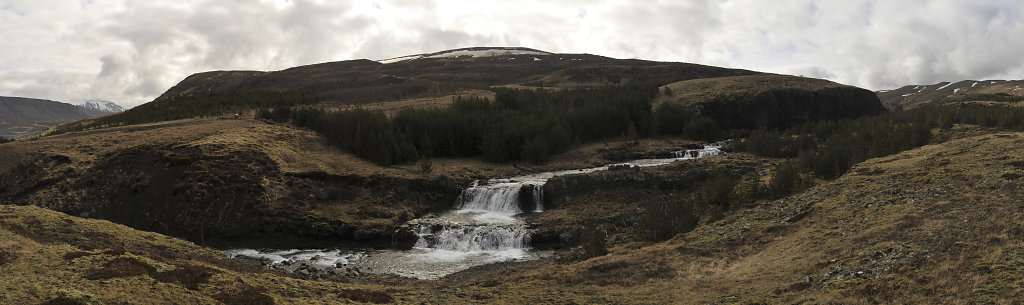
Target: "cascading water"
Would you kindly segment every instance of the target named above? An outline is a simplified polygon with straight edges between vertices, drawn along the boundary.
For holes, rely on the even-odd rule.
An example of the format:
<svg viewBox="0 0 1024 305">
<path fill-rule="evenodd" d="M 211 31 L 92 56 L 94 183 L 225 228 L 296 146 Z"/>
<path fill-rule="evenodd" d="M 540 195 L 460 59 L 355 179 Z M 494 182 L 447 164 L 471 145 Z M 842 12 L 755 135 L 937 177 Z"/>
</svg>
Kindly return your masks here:
<svg viewBox="0 0 1024 305">
<path fill-rule="evenodd" d="M 408 224 L 419 237 L 415 248 L 427 250 L 442 250 L 485 254 L 495 254 L 489 252 L 504 251 L 507 256 L 509 251 L 524 251 L 529 249 L 530 243 L 529 225 L 515 216 L 527 212 L 542 212 L 542 187 L 528 182 L 501 182 L 481 186 L 477 181 L 472 186 L 464 189 L 458 198 L 453 211 L 412 221 Z"/>
<path fill-rule="evenodd" d="M 606 166 L 572 170 L 546 172 L 501 179 L 492 179 L 482 183 L 476 182 L 462 191 L 451 211 L 408 221 L 407 225 L 419 238 L 411 251 L 381 250 L 369 250 L 341 257 L 337 250 L 270 250 L 262 252 L 250 249 L 240 249 L 225 251 L 230 256 L 262 260 L 270 266 L 284 264 L 293 265 L 308 255 L 312 258 L 304 260 L 326 266 L 325 260 L 336 265 L 363 267 L 365 272 L 391 274 L 426 279 L 434 279 L 475 266 L 505 261 L 534 259 L 548 255 L 541 251 L 530 251 L 530 226 L 522 218 L 521 214 L 543 212 L 543 187 L 547 180 L 556 176 L 584 173 L 606 170 L 613 166 L 632 166 L 641 167 L 663 165 L 677 161 L 707 157 L 722 154 L 721 148 L 728 142 L 724 141 L 705 145 L 700 149 L 674 151 L 671 158 L 637 160 Z M 291 252 L 303 254 L 298 256 Z"/>
</svg>

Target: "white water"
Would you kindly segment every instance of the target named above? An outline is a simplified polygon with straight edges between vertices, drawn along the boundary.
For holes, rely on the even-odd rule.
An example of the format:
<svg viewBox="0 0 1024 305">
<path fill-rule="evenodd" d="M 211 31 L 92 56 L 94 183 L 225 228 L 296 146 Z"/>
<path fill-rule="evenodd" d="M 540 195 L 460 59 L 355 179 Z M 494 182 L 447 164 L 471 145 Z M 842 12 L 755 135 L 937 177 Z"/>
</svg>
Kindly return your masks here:
<svg viewBox="0 0 1024 305">
<path fill-rule="evenodd" d="M 586 173 L 605 170 L 617 166 L 643 167 L 663 165 L 678 161 L 707 157 L 722 154 L 721 148 L 728 142 L 724 141 L 705 145 L 702 149 L 681 150 L 672 152 L 672 158 L 644 159 L 591 168 L 546 172 L 499 179 L 492 179 L 481 183 L 477 181 L 462 191 L 451 211 L 412 220 L 406 225 L 419 237 L 412 250 L 365 250 L 356 252 L 336 250 L 266 250 L 240 249 L 224 251 L 230 257 L 248 257 L 263 260 L 272 266 L 288 262 L 306 261 L 318 266 L 357 266 L 370 273 L 389 274 L 425 279 L 436 279 L 468 268 L 497 262 L 531 260 L 549 256 L 551 251 L 531 251 L 531 228 L 522 218 L 524 213 L 543 213 L 543 186 L 551 178 L 564 175 Z"/>
</svg>

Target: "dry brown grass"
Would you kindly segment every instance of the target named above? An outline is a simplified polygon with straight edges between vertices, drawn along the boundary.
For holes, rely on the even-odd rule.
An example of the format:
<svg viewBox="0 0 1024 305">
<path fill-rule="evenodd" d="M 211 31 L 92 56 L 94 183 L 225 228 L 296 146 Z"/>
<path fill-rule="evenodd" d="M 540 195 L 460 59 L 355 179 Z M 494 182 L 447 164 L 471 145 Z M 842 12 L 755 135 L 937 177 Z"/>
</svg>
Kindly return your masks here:
<svg viewBox="0 0 1024 305">
<path fill-rule="evenodd" d="M 153 233 L 139 231 L 105 221 L 72 217 L 36 207 L 0 205 L 0 247 L 0 251 L 19 254 L 7 263 L 0 266 L 0 273 L 9 275 L 0 278 L 0 304 L 35 304 L 50 301 L 65 305 L 85 300 L 89 303 L 174 304 L 186 303 L 213 304 L 220 302 L 231 304 L 335 304 L 353 301 L 382 302 L 393 299 L 390 293 L 381 292 L 390 287 L 369 283 L 338 283 L 307 280 L 265 270 L 249 265 L 240 269 L 237 261 L 227 259 L 222 253 L 177 239 Z M 76 246 L 90 245 L 99 250 L 85 251 Z M 66 227 L 66 230 L 54 230 L 58 226 Z M 414 284 L 407 289 L 420 290 Z"/>
<path fill-rule="evenodd" d="M 719 97 L 728 96 L 753 96 L 766 90 L 792 89 L 814 91 L 829 88 L 849 87 L 844 85 L 825 80 L 786 75 L 768 74 L 758 75 L 736 76 L 688 80 L 665 85 L 673 92 L 672 96 L 661 96 L 654 102 L 655 106 L 663 102 L 667 102 L 690 106 L 696 102 L 712 100 Z"/>
<path fill-rule="evenodd" d="M 236 284 L 213 296 L 213 298 L 221 302 L 226 305 L 271 305 L 275 304 L 274 298 L 265 293 L 265 289 L 243 284 Z"/>
<path fill-rule="evenodd" d="M 146 275 L 152 275 L 157 269 L 151 265 L 134 257 L 118 257 L 105 264 L 101 267 L 92 269 L 86 272 L 84 276 L 86 279 L 95 280 Z"/>
<path fill-rule="evenodd" d="M 485 98 L 493 100 L 495 96 L 495 92 L 474 89 L 464 91 L 454 94 L 441 96 L 423 97 L 407 99 L 396 101 L 383 102 L 353 105 L 343 105 L 332 107 L 327 104 L 328 109 L 344 110 L 361 109 L 384 112 L 389 117 L 397 113 L 402 110 L 421 109 L 448 108 L 456 97 L 471 98 Z"/>
<path fill-rule="evenodd" d="M 1015 162 L 1024 160 L 1024 133 L 997 133 L 963 138 L 953 135 L 951 141 L 865 162 L 838 180 L 823 183 L 803 193 L 742 211 L 666 242 L 642 246 L 627 244 L 614 247 L 609 255 L 577 263 L 536 266 L 529 264 L 498 272 L 480 274 L 478 279 L 502 276 L 506 280 L 494 287 L 461 281 L 451 283 L 463 288 L 461 296 L 434 297 L 450 302 L 469 301 L 472 295 L 493 293 L 497 303 L 544 302 L 546 295 L 557 292 L 565 300 L 645 304 L 685 303 L 932 304 L 1014 304 L 1024 302 L 1024 249 L 1024 215 L 1020 211 L 1024 190 L 1022 181 L 1003 177 L 1008 173 L 1024 173 Z M 530 290 L 532 295 L 500 292 Z"/>
</svg>

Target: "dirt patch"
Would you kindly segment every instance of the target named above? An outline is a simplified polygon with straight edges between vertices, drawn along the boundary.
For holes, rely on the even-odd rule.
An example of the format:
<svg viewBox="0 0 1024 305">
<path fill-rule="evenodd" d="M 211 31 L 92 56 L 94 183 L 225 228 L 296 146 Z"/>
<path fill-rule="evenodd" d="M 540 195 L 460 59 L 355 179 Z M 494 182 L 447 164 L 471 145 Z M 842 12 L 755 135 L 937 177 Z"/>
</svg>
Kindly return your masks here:
<svg viewBox="0 0 1024 305">
<path fill-rule="evenodd" d="M 265 289 L 253 286 L 241 284 L 226 288 L 228 289 L 213 296 L 213 298 L 224 303 L 226 305 L 271 305 L 275 304 L 274 298 L 265 293 Z"/>
<path fill-rule="evenodd" d="M 117 257 L 102 266 L 104 267 L 90 269 L 85 273 L 84 278 L 91 280 L 95 280 L 146 275 L 152 275 L 156 270 L 156 268 L 145 262 L 133 257 Z"/>
<path fill-rule="evenodd" d="M 1006 173 L 1001 176 L 1003 179 L 1010 180 L 1017 180 L 1024 176 L 1024 175 L 1017 173 Z"/>
<path fill-rule="evenodd" d="M 168 283 L 175 283 L 183 286 L 188 289 L 195 290 L 199 289 L 199 284 L 207 283 L 210 277 L 219 272 L 213 269 L 205 267 L 192 265 L 175 265 L 175 269 L 167 271 L 159 272 L 153 275 L 153 278 L 161 282 Z"/>
<path fill-rule="evenodd" d="M 73 251 L 65 254 L 63 257 L 66 260 L 73 260 L 77 258 L 88 256 L 98 255 L 98 253 L 96 253 L 85 251 Z"/>
<path fill-rule="evenodd" d="M 40 305 L 86 305 L 87 303 L 77 300 L 66 297 L 58 297 L 39 304 Z"/>
<path fill-rule="evenodd" d="M 4 249 L 0 249 L 0 266 L 2 266 L 15 260 L 18 258 L 18 254 L 12 251 L 9 251 Z"/>
<path fill-rule="evenodd" d="M 347 299 L 360 302 L 380 304 L 393 302 L 394 298 L 390 295 L 386 293 L 378 291 L 373 291 L 358 289 L 342 289 L 339 295 Z"/>
</svg>

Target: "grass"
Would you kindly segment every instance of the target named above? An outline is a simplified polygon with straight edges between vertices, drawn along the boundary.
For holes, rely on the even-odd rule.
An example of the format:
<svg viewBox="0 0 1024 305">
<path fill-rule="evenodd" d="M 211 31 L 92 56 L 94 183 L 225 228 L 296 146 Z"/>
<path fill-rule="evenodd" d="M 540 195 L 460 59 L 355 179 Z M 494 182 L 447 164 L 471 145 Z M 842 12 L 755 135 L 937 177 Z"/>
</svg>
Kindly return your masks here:
<svg viewBox="0 0 1024 305">
<path fill-rule="evenodd" d="M 310 304 L 345 303 L 354 300 L 379 301 L 390 296 L 381 285 L 363 283 L 345 284 L 298 279 L 228 259 L 222 253 L 181 240 L 153 233 L 134 230 L 124 226 L 100 220 L 82 219 L 35 207 L 0 205 L 0 253 L 18 253 L 9 262 L 0 266 L 0 272 L 15 275 L 0 277 L 0 304 L 32 304 L 50 302 L 56 304 L 131 303 L 166 304 L 177 303 L 217 304 L 223 299 L 236 304 Z"/>
<path fill-rule="evenodd" d="M 496 293 L 495 303 L 544 302 L 544 296 L 556 292 L 567 300 L 626 303 L 788 303 L 859 304 L 893 303 L 912 304 L 1013 304 L 1024 302 L 1021 277 L 1024 216 L 1019 211 L 1024 182 L 1002 177 L 1007 173 L 1021 173 L 1024 169 L 1012 166 L 1024 158 L 1024 133 L 997 132 L 978 136 L 952 137 L 950 141 L 864 162 L 838 180 L 825 182 L 799 194 L 769 202 L 735 213 L 666 242 L 649 244 L 619 244 L 607 255 L 580 262 L 560 264 L 529 264 L 499 272 L 481 274 L 478 278 L 503 276 L 505 282 L 493 287 L 464 282 L 454 283 L 465 296 L 437 297 L 443 300 L 469 301 L 474 294 Z M 529 296 L 503 291 L 531 291 Z"/>
<path fill-rule="evenodd" d="M 246 303 L 305 304 L 387 301 L 388 296 L 396 303 L 489 303 L 493 304 L 554 303 L 799 303 L 1014 304 L 1024 302 L 1024 229 L 1020 202 L 1024 191 L 1024 134 L 958 126 L 948 133 L 935 135 L 940 142 L 890 156 L 868 160 L 835 181 L 823 181 L 804 192 L 775 201 L 760 201 L 664 242 L 631 242 L 627 233 L 609 234 L 610 253 L 586 260 L 536 261 L 465 273 L 432 283 L 381 277 L 347 283 L 298 279 L 225 259 L 221 253 L 192 243 L 103 221 L 79 218 L 39 208 L 0 205 L 0 273 L 15 275 L 0 277 L 0 303 L 40 303 L 48 301 L 118 303 Z M 624 187 L 571 198 L 563 207 L 537 215 L 539 222 L 567 221 L 620 212 L 623 220 L 636 211 L 614 200 L 647 193 L 642 188 Z M 239 147 L 304 131 L 285 131 L 256 121 L 223 122 L 209 121 L 188 125 L 160 127 L 175 130 L 223 128 L 185 141 L 192 144 L 232 142 Z M 59 152 L 70 160 L 60 166 L 80 166 L 96 157 L 80 147 L 94 146 L 93 155 L 106 149 L 88 139 L 114 140 L 112 135 L 85 134 L 7 144 L 17 150 L 30 149 L 48 159 L 59 148 L 58 141 L 79 141 L 79 149 Z M 688 164 L 644 172 L 629 170 L 620 171 L 624 176 L 657 173 L 678 178 Z M 472 168 L 471 164 L 433 160 L 434 174 L 459 172 L 461 168 L 443 169 L 454 164 Z M 613 143 L 585 148 L 593 152 L 616 149 Z M 650 152 L 674 143 L 649 141 Z M 602 224 L 621 227 L 614 216 Z M 232 137 L 249 133 L 258 139 Z M 285 139 L 277 149 L 290 149 Z M 403 169 L 393 168 L 386 173 L 400 173 Z M 282 162 L 301 169 L 308 166 Z M 120 143 L 135 143 L 132 136 Z"/>
</svg>

